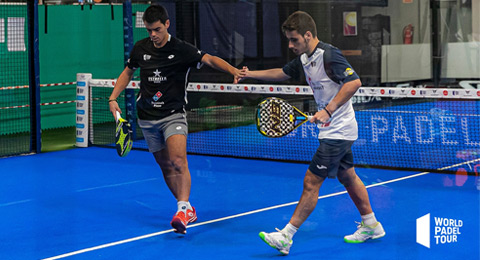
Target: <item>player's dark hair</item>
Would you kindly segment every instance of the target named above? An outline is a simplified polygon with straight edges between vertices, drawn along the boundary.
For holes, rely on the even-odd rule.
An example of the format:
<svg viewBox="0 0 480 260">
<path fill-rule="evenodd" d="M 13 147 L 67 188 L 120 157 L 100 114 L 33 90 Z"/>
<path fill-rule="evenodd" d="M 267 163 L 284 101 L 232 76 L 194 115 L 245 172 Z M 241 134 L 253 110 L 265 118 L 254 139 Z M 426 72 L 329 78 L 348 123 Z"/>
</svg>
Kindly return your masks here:
<svg viewBox="0 0 480 260">
<path fill-rule="evenodd" d="M 143 20 L 144 21 L 150 24 L 159 21 L 164 25 L 169 18 L 168 13 L 164 6 L 157 4 L 148 7 L 145 11 L 142 18 Z"/>
<path fill-rule="evenodd" d="M 308 13 L 301 11 L 296 11 L 289 16 L 282 25 L 282 30 L 285 35 L 286 30 L 287 31 L 292 31 L 296 30 L 299 34 L 303 36 L 307 31 L 311 32 L 313 37 L 317 37 L 317 32 L 316 25 L 314 20 Z"/>
</svg>

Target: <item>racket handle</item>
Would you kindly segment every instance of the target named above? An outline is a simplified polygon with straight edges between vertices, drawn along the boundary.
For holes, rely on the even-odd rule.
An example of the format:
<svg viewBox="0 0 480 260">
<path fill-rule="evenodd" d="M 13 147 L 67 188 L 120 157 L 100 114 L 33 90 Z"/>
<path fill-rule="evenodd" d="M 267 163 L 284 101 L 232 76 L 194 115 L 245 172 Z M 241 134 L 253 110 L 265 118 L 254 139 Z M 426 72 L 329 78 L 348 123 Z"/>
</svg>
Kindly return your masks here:
<svg viewBox="0 0 480 260">
<path fill-rule="evenodd" d="M 117 110 L 116 112 L 116 118 L 115 119 L 117 123 L 121 117 L 119 112 Z"/>
<path fill-rule="evenodd" d="M 303 120 L 301 121 L 305 120 L 309 121 L 312 117 L 313 119 L 313 116 L 309 116 L 311 115 L 307 116 L 302 116 L 296 117 L 296 120 Z"/>
</svg>

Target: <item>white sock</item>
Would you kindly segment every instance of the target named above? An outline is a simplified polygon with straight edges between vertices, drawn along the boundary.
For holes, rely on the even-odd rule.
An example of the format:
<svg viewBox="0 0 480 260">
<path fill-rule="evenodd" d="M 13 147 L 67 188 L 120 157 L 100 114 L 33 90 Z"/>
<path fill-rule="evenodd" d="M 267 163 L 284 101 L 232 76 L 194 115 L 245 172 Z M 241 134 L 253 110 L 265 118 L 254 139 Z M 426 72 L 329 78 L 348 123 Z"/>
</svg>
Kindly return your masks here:
<svg viewBox="0 0 480 260">
<path fill-rule="evenodd" d="M 290 223 L 289 223 L 284 227 L 285 228 L 281 230 L 282 232 L 283 233 L 288 236 L 289 239 L 291 240 L 295 234 L 297 232 L 298 228 L 294 226 Z"/>
<path fill-rule="evenodd" d="M 192 210 L 192 208 L 189 202 L 187 201 L 178 201 L 177 204 L 177 212 L 180 211 L 182 211 L 186 213 L 186 211 L 187 209 Z"/>
<path fill-rule="evenodd" d="M 375 226 L 376 222 L 377 224 L 377 218 L 376 220 L 375 216 L 373 212 L 372 213 L 360 216 L 364 224 L 371 227 Z"/>
</svg>

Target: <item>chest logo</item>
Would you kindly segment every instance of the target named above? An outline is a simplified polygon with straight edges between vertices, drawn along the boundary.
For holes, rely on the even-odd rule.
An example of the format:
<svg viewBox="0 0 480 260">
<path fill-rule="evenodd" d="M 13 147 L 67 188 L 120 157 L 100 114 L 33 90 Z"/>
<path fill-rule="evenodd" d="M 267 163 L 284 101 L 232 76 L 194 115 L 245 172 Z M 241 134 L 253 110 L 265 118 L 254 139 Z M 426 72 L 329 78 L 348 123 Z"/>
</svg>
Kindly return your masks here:
<svg viewBox="0 0 480 260">
<path fill-rule="evenodd" d="M 151 59 L 151 55 L 144 54 L 143 57 L 144 61 L 147 61 Z"/>
<path fill-rule="evenodd" d="M 172 59 L 176 56 L 172 54 L 173 55 L 169 55 L 168 58 L 168 59 Z"/>
<path fill-rule="evenodd" d="M 324 88 L 323 84 L 321 82 L 313 81 L 312 81 L 311 77 L 308 77 L 308 83 L 314 91 L 315 90 L 323 90 Z"/>
<path fill-rule="evenodd" d="M 159 70 L 157 69 L 153 72 L 154 74 L 154 76 L 152 76 L 148 77 L 148 81 L 150 82 L 157 83 L 162 83 L 163 81 L 167 81 L 167 77 L 163 76 L 161 76 L 161 71 L 157 71 Z"/>
<path fill-rule="evenodd" d="M 163 94 L 159 91 L 153 96 L 153 100 L 155 101 L 158 101 Z"/>
</svg>

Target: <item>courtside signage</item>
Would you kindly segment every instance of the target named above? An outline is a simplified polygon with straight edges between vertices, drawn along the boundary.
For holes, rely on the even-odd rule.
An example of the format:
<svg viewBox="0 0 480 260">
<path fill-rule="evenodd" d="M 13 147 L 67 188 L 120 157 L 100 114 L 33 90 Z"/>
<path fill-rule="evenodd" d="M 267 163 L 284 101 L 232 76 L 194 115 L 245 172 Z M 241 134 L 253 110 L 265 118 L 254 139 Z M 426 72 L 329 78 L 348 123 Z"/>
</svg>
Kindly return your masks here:
<svg viewBox="0 0 480 260">
<path fill-rule="evenodd" d="M 461 230 L 464 224 L 462 219 L 456 219 L 440 217 L 432 216 L 429 213 L 421 217 L 416 219 L 416 242 L 419 244 L 428 248 L 431 248 L 431 245 L 443 245 L 455 243 L 459 242 L 461 235 Z"/>
<path fill-rule="evenodd" d="M 378 96 L 397 98 L 407 97 L 442 98 L 450 99 L 455 98 L 463 98 L 476 99 L 480 98 L 480 89 L 475 94 L 472 89 L 455 89 L 425 88 L 403 87 L 405 88 L 391 87 L 382 88 L 376 87 L 362 87 L 356 92 L 354 97 L 380 97 Z M 269 85 L 250 84 L 246 85 L 240 84 L 235 84 L 221 85 L 219 90 L 214 83 L 196 83 L 192 82 L 187 85 L 187 91 L 214 92 L 239 92 L 255 94 L 260 93 L 283 94 L 312 95 L 313 93 L 312 89 L 308 86 L 302 85 L 277 85 L 273 86 Z M 92 82 L 90 85 L 98 86 L 99 85 Z"/>
</svg>

